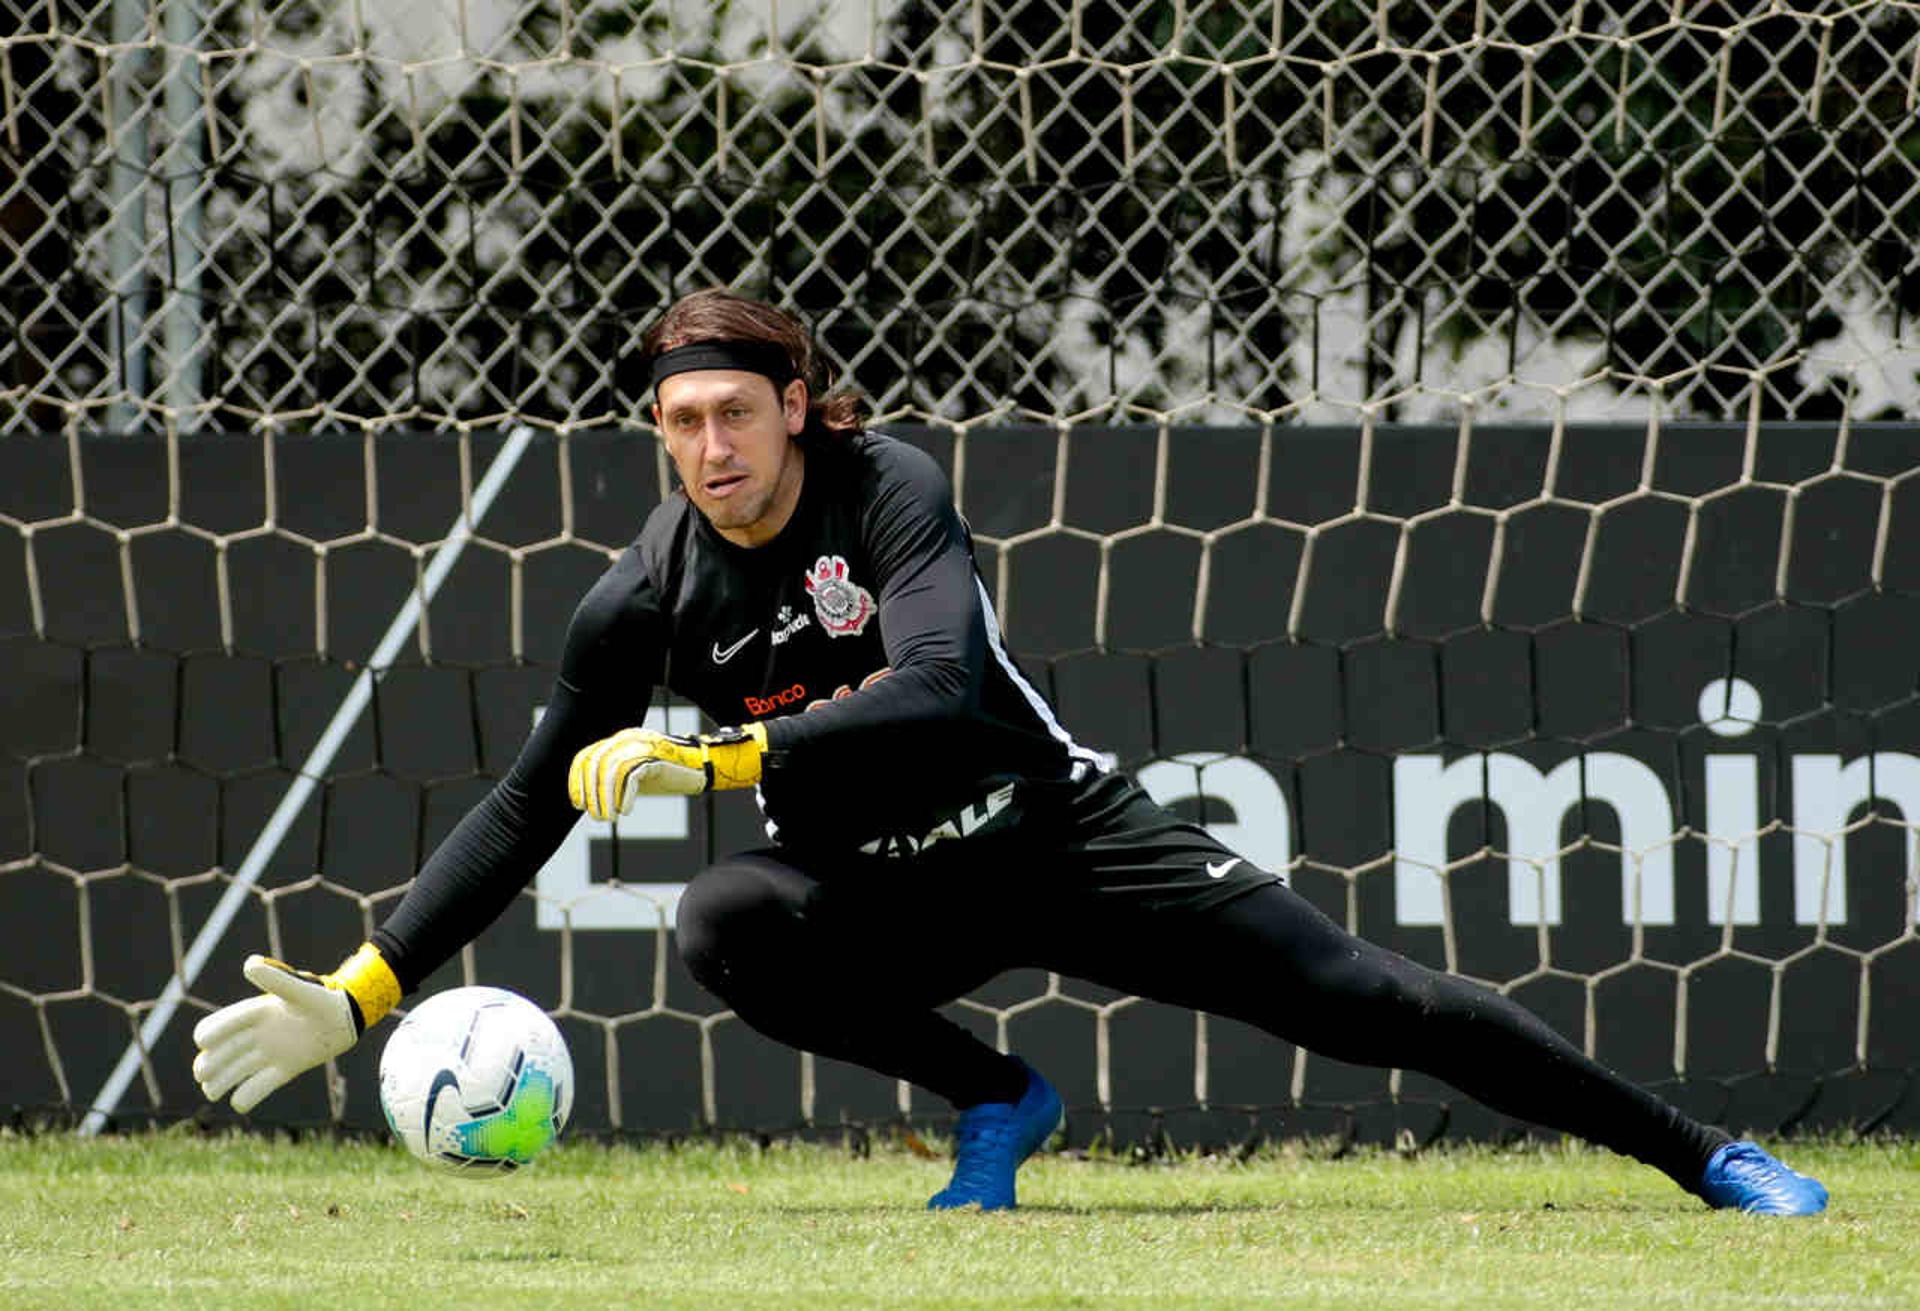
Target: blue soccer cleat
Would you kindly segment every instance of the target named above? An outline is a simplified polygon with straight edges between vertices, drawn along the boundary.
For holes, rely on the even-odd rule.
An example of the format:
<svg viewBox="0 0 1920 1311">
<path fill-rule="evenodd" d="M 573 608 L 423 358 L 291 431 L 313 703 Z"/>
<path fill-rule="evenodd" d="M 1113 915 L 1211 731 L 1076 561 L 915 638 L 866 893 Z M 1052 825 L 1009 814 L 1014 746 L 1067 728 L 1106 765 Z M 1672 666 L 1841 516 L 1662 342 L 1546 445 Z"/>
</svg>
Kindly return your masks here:
<svg viewBox="0 0 1920 1311">
<path fill-rule="evenodd" d="M 1055 1089 L 1033 1068 L 1021 1060 L 1028 1084 L 1018 1103 L 981 1103 L 962 1112 L 955 1126 L 956 1166 L 949 1185 L 929 1199 L 928 1208 L 938 1210 L 977 1206 L 985 1212 L 1016 1207 L 1015 1175 L 1019 1165 L 1045 1143 L 1063 1122 L 1063 1106 Z"/>
<path fill-rule="evenodd" d="M 1758 1214 L 1795 1216 L 1816 1214 L 1826 1208 L 1829 1198 L 1828 1190 L 1816 1180 L 1790 1169 L 1753 1142 L 1737 1141 L 1722 1146 L 1711 1157 L 1702 1176 L 1700 1194 L 1710 1206 Z"/>
</svg>

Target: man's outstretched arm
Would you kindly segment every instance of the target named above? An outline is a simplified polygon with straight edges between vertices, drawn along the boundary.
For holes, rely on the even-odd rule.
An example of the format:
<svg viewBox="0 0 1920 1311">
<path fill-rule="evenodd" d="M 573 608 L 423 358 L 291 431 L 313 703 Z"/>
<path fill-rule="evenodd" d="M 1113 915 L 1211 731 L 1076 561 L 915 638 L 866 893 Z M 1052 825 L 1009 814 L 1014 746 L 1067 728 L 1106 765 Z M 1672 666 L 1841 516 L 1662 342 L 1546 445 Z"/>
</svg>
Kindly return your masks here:
<svg viewBox="0 0 1920 1311">
<path fill-rule="evenodd" d="M 208 1015 L 195 1027 L 195 1077 L 212 1101 L 231 1092 L 235 1109 L 244 1112 L 298 1074 L 342 1053 L 423 979 L 499 917 L 579 818 L 566 799 L 566 772 L 577 749 L 621 726 L 642 719 L 664 660 L 665 642 L 650 584 L 631 550 L 595 585 L 574 616 L 550 704 L 510 770 L 436 848 L 393 913 L 335 971 L 319 976 L 261 956 L 248 957 L 242 973 L 261 993 Z"/>
</svg>

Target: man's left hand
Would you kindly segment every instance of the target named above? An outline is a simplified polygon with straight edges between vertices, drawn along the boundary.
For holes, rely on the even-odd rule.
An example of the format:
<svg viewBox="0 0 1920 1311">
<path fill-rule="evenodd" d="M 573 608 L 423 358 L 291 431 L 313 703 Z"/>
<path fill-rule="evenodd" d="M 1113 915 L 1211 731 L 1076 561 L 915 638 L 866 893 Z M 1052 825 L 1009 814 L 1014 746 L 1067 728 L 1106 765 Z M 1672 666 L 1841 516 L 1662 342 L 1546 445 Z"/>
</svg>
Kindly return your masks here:
<svg viewBox="0 0 1920 1311">
<path fill-rule="evenodd" d="M 605 820 L 626 812 L 640 795 L 693 795 L 708 791 L 749 787 L 759 783 L 768 738 L 763 723 L 756 723 L 692 737 L 666 734 L 643 728 L 628 728 L 581 749 L 573 759 L 567 778 L 571 804 L 596 819 Z"/>
</svg>

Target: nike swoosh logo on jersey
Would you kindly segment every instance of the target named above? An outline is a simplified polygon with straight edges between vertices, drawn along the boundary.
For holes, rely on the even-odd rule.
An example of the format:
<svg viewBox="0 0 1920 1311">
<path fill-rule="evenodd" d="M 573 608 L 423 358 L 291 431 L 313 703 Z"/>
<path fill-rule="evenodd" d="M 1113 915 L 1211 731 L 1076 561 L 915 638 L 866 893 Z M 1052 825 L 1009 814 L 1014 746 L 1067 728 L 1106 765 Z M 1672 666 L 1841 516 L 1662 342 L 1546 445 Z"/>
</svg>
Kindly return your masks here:
<svg viewBox="0 0 1920 1311">
<path fill-rule="evenodd" d="M 717 642 L 712 645 L 712 656 L 714 664 L 723 664 L 727 662 L 758 634 L 760 630 L 755 628 L 731 645 L 723 649 Z"/>
<path fill-rule="evenodd" d="M 1236 857 L 1216 864 L 1209 861 L 1206 865 L 1206 871 L 1209 877 L 1215 879 L 1223 878 L 1234 865 L 1241 863 L 1241 859 Z"/>
</svg>

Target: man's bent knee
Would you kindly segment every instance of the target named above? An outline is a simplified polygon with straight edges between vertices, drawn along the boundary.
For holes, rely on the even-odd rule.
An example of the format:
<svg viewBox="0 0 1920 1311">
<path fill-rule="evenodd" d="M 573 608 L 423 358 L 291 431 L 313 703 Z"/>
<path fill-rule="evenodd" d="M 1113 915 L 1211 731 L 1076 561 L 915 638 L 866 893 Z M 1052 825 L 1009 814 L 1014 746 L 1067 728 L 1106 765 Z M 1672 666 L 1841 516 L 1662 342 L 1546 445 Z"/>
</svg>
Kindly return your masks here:
<svg viewBox="0 0 1920 1311">
<path fill-rule="evenodd" d="M 676 937 L 682 957 L 695 981 L 724 998 L 738 981 L 744 965 L 778 969 L 782 941 L 791 939 L 801 920 L 805 877 L 769 858 L 746 855 L 720 862 L 696 875 L 682 894 L 677 912 Z"/>
</svg>

